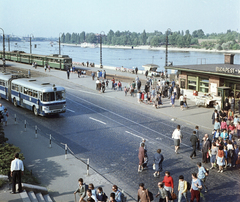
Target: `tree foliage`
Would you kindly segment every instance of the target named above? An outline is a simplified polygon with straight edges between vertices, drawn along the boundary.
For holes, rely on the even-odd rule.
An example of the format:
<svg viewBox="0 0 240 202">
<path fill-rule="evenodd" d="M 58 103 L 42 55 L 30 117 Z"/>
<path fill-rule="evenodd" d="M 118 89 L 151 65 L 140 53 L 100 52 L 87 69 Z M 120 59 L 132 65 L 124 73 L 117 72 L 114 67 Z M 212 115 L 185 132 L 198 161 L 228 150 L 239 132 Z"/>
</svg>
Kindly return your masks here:
<svg viewBox="0 0 240 202">
<path fill-rule="evenodd" d="M 182 48 L 193 47 L 210 49 L 225 50 L 229 50 L 233 49 L 236 50 L 240 49 L 240 34 L 235 31 L 227 30 L 227 33 L 219 33 L 205 34 L 203 30 L 199 29 L 192 32 L 192 35 L 189 30 L 185 31 L 181 30 L 173 32 L 168 31 L 163 33 L 157 30 L 151 33 L 147 33 L 144 29 L 142 33 L 126 31 L 121 31 L 117 30 L 115 33 L 112 29 L 106 35 L 102 34 L 102 43 L 106 45 L 127 45 L 132 46 L 145 45 L 149 45 L 154 47 L 165 46 L 166 44 L 166 37 L 168 37 L 168 45 L 174 47 L 178 47 Z M 66 43 L 72 43 L 77 44 L 85 42 L 90 43 L 100 43 L 100 34 L 90 33 L 85 33 L 84 31 L 80 33 L 71 33 L 62 34 L 61 38 L 61 42 Z M 198 39 L 200 39 L 203 41 L 199 44 Z"/>
</svg>

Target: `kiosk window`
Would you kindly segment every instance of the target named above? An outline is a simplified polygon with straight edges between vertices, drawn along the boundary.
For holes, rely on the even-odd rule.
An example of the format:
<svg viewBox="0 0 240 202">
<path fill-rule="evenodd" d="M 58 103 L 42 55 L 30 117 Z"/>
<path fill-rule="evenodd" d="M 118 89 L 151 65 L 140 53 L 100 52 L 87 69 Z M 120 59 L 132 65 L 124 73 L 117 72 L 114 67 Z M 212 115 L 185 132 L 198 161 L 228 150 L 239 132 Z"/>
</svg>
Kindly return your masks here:
<svg viewBox="0 0 240 202">
<path fill-rule="evenodd" d="M 209 89 L 209 79 L 207 78 L 200 78 L 200 82 L 199 89 L 200 92 L 208 93 Z"/>
<path fill-rule="evenodd" d="M 188 77 L 188 89 L 195 90 L 196 90 L 197 81 L 197 77 L 189 76 Z"/>
</svg>

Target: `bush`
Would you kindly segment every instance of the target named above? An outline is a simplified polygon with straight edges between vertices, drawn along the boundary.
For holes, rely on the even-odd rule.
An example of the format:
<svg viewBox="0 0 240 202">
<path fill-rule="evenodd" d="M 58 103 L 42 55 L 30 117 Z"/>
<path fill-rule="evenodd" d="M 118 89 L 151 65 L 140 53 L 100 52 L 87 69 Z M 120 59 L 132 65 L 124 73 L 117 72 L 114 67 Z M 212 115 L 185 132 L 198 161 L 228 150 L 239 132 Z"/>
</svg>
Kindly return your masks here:
<svg viewBox="0 0 240 202">
<path fill-rule="evenodd" d="M 8 175 L 8 174 L 10 171 L 11 161 L 15 158 L 14 155 L 15 153 L 19 153 L 19 159 L 24 160 L 24 158 L 23 154 L 20 153 L 20 148 L 17 147 L 11 144 L 6 143 L 1 145 L 0 146 L 0 165 L 1 171 L 0 169 L 0 174 L 4 175 Z M 39 184 L 38 180 L 32 174 L 32 173 L 25 168 L 24 169 L 24 174 L 22 177 L 22 182 L 26 183 L 35 184 Z M 1 181 L 0 183 L 1 185 Z"/>
</svg>

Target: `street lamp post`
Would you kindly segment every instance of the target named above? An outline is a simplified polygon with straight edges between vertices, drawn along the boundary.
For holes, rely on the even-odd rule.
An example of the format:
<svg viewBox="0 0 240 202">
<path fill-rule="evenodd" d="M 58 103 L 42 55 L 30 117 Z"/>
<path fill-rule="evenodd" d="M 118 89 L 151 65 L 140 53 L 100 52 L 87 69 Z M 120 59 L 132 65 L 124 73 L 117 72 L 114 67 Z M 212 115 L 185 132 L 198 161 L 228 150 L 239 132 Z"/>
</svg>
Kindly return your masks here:
<svg viewBox="0 0 240 202">
<path fill-rule="evenodd" d="M 3 55 L 2 59 L 4 72 L 6 72 L 5 65 L 5 38 L 4 31 L 1 27 L 0 29 L 2 30 L 3 34 Z"/>
<path fill-rule="evenodd" d="M 100 33 L 100 68 L 103 68 L 102 61 L 102 33 L 103 33 L 105 37 L 105 33 L 106 32 L 102 31 Z"/>
<path fill-rule="evenodd" d="M 61 55 L 61 46 L 60 35 L 62 35 L 61 31 L 59 34 L 59 55 Z"/>
<path fill-rule="evenodd" d="M 169 27 L 166 32 L 166 54 L 165 63 L 165 67 L 167 67 L 168 65 L 168 37 L 169 31 L 171 34 L 171 30 Z M 167 69 L 165 68 L 165 75 L 167 75 Z"/>
<path fill-rule="evenodd" d="M 32 34 L 30 34 L 30 54 L 32 54 L 32 48 L 31 39 L 31 35 L 34 39 L 34 35 Z"/>
<path fill-rule="evenodd" d="M 8 35 L 8 50 L 10 53 L 10 37 Z"/>
</svg>

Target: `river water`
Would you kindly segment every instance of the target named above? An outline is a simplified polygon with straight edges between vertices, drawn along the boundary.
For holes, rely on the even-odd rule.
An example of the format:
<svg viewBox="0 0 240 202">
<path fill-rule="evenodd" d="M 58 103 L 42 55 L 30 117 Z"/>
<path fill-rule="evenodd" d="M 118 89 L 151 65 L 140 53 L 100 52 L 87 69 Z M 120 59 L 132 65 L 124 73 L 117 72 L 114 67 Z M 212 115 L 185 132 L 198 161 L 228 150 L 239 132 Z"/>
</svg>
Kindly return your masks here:
<svg viewBox="0 0 240 202">
<path fill-rule="evenodd" d="M 128 68 L 137 67 L 142 70 L 142 65 L 152 63 L 156 64 L 160 66 L 159 70 L 164 70 L 165 60 L 165 50 L 142 50 L 136 49 L 102 48 L 102 64 L 108 66 L 120 67 L 122 66 Z M 173 62 L 173 65 L 182 65 L 207 64 L 224 64 L 224 53 L 209 52 L 181 51 L 173 51 L 169 50 L 168 55 L 168 61 Z M 71 46 L 61 45 L 61 55 L 69 55 L 73 60 L 73 62 L 85 62 L 89 61 L 91 63 L 100 64 L 100 48 L 86 48 Z M 59 46 L 57 42 L 54 42 L 51 46 L 50 42 L 32 42 L 32 53 L 35 54 L 49 55 L 50 54 L 59 54 Z M 12 42 L 10 45 L 10 51 L 16 50 L 23 51 L 29 54 L 30 50 L 30 42 Z M 234 60 L 234 64 L 240 64 L 240 54 L 235 54 Z M 8 43 L 5 43 L 6 47 L 5 51 L 8 51 Z"/>
</svg>

